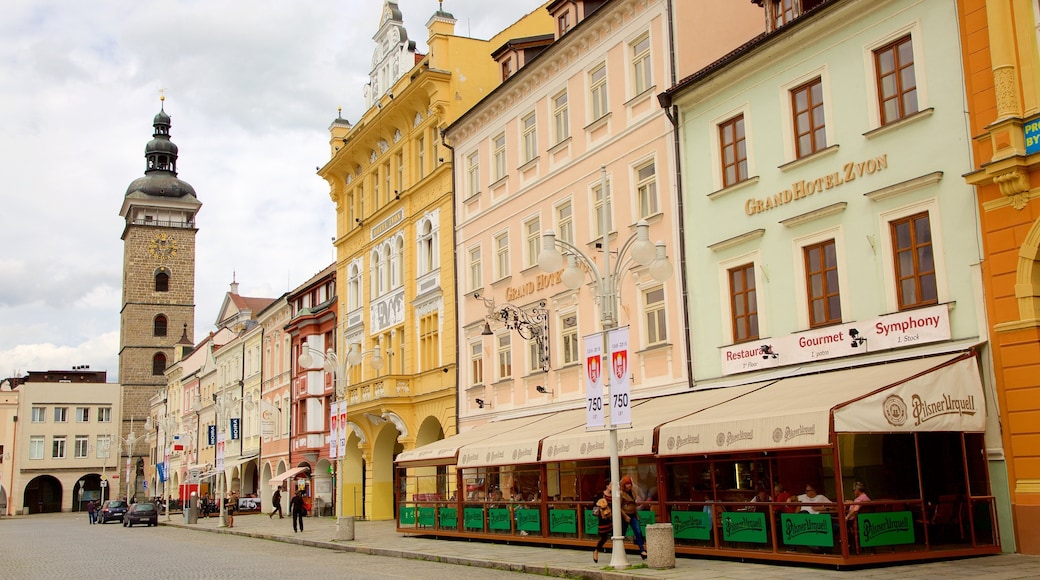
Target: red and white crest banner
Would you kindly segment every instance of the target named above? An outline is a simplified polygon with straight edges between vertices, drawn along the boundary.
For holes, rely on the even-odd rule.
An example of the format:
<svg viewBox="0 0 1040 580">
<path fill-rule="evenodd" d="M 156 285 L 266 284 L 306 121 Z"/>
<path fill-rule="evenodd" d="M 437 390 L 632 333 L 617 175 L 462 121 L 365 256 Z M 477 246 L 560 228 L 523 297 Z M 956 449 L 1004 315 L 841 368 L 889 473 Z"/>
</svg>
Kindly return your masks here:
<svg viewBox="0 0 1040 580">
<path fill-rule="evenodd" d="M 630 384 L 629 359 L 629 327 L 613 329 L 608 335 L 610 370 L 611 426 L 631 425 Z"/>
<path fill-rule="evenodd" d="M 605 424 L 603 397 L 603 378 L 602 373 L 603 337 L 602 332 L 583 337 L 586 377 L 586 396 L 587 428 L 602 428 Z"/>
</svg>

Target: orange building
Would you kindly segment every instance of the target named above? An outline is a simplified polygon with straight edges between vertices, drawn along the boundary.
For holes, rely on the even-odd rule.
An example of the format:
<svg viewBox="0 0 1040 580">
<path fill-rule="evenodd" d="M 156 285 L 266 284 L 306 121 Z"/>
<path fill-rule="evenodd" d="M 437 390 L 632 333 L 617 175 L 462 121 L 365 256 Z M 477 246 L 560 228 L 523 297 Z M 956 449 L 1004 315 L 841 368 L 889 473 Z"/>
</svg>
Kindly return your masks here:
<svg viewBox="0 0 1040 580">
<path fill-rule="evenodd" d="M 1040 337 L 1040 75 L 1037 41 L 1036 0 L 966 0 L 958 3 L 973 145 L 974 168 L 965 178 L 976 187 L 984 249 L 983 277 L 1004 448 L 1014 525 L 1014 538 L 1001 537 L 1006 550 L 1013 542 L 1019 552 L 1040 555 Z"/>
</svg>

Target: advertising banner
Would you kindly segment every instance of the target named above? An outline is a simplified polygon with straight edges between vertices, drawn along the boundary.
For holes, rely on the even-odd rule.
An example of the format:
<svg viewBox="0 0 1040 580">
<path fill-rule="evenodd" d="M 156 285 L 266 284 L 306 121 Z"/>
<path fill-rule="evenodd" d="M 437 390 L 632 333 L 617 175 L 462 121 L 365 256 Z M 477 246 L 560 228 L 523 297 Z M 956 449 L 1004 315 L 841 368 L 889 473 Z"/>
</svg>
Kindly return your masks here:
<svg viewBox="0 0 1040 580">
<path fill-rule="evenodd" d="M 346 440 L 348 432 L 347 415 L 347 401 L 343 400 L 338 402 L 339 424 L 340 430 L 338 444 L 338 452 L 337 456 L 340 458 L 346 458 Z"/>
<path fill-rule="evenodd" d="M 599 428 L 605 425 L 603 402 L 603 381 L 602 370 L 603 338 L 601 332 L 583 337 L 585 361 L 586 396 L 587 402 L 586 406 L 587 428 Z"/>
<path fill-rule="evenodd" d="M 610 370 L 610 388 L 611 426 L 631 425 L 630 386 L 630 374 L 628 353 L 629 339 L 629 327 L 613 329 L 608 335 Z"/>
<path fill-rule="evenodd" d="M 812 514 L 801 512 L 794 514 L 781 514 L 781 525 L 782 543 L 786 545 L 795 545 L 821 547 L 834 547 L 834 531 L 832 525 L 832 516 L 828 514 Z"/>
<path fill-rule="evenodd" d="M 329 414 L 330 412 L 330 434 L 328 439 L 329 451 L 329 459 L 336 459 L 339 446 L 339 420 L 338 405 L 334 402 L 330 407 Z"/>
<path fill-rule="evenodd" d="M 236 417 L 237 418 L 230 418 L 230 424 L 231 440 L 241 440 L 241 419 Z"/>
</svg>

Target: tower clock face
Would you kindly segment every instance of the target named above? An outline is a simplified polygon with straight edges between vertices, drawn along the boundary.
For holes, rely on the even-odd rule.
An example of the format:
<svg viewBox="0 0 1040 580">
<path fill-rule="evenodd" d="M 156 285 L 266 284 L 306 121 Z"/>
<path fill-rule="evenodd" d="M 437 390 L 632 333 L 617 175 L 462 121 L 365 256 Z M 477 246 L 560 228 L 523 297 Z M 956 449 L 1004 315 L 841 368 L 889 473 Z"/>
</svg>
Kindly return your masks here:
<svg viewBox="0 0 1040 580">
<path fill-rule="evenodd" d="M 159 233 L 149 242 L 149 251 L 152 257 L 160 262 L 165 262 L 176 255 L 178 247 L 176 241 L 173 236 L 165 233 Z"/>
</svg>

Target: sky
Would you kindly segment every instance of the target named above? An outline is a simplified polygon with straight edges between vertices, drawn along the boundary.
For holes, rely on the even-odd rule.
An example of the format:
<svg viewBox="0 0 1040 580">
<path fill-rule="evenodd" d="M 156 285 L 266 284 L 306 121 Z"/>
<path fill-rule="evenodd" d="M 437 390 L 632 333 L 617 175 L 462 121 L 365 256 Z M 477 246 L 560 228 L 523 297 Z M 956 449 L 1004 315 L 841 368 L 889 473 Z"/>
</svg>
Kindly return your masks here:
<svg viewBox="0 0 1040 580">
<path fill-rule="evenodd" d="M 128 184 L 145 173 L 144 151 L 163 92 L 165 111 L 172 117 L 171 139 L 179 148 L 178 177 L 192 185 L 203 205 L 197 217 L 195 340 L 214 330 L 217 313 L 234 278 L 242 296 L 275 298 L 301 284 L 334 260 L 335 217 L 326 182 L 315 174 L 329 159 L 328 128 L 341 106 L 344 118 L 354 123 L 364 111 L 363 94 L 383 0 L 313 0 L 298 3 L 281 0 L 169 0 L 163 3 L 134 0 L 4 0 L 0 21 L 0 203 L 0 380 L 32 371 L 67 370 L 80 365 L 107 372 L 109 382 L 117 382 L 123 252 L 120 207 Z M 445 0 L 442 8 L 457 18 L 456 34 L 486 39 L 542 5 L 544 0 Z M 426 22 L 438 8 L 437 0 L 397 0 L 410 38 L 426 53 Z"/>
</svg>

